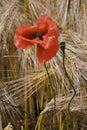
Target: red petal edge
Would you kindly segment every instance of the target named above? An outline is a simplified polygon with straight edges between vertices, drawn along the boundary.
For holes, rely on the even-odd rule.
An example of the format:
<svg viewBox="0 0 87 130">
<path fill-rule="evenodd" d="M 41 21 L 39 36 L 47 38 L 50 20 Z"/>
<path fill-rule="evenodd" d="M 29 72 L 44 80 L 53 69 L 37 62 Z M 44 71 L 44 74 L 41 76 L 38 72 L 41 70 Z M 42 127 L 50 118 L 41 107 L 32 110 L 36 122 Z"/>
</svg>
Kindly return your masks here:
<svg viewBox="0 0 87 130">
<path fill-rule="evenodd" d="M 39 66 L 43 66 L 44 63 L 49 60 L 54 56 L 55 56 L 55 55 L 59 49 L 59 45 L 58 42 L 54 36 L 53 37 L 49 37 L 48 42 L 47 40 L 48 44 L 47 42 L 48 46 L 48 47 L 49 48 L 45 49 L 40 45 L 37 45 L 37 54 L 38 62 Z"/>
</svg>

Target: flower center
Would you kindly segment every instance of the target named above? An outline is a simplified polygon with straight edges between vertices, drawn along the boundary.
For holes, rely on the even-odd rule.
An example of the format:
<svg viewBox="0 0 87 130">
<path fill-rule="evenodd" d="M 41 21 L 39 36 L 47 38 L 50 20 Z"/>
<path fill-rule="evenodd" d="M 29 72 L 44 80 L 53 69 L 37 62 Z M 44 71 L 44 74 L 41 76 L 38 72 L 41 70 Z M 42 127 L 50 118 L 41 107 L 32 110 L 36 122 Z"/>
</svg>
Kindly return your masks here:
<svg viewBox="0 0 87 130">
<path fill-rule="evenodd" d="M 36 32 L 34 36 L 37 37 L 39 37 L 40 40 L 43 40 L 42 34 L 40 32 Z"/>
</svg>

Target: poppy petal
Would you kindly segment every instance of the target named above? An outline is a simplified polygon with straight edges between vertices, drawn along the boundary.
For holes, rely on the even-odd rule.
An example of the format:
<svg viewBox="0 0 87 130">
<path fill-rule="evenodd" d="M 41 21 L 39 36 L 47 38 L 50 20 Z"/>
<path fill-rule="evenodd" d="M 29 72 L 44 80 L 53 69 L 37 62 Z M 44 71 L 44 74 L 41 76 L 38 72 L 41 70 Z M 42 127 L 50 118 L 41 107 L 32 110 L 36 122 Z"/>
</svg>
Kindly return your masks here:
<svg viewBox="0 0 87 130">
<path fill-rule="evenodd" d="M 49 27 L 54 25 L 55 23 L 56 25 L 56 21 L 55 21 L 46 15 L 42 15 L 37 21 L 36 23 L 37 25 L 44 24 L 45 24 L 48 29 Z"/>
<path fill-rule="evenodd" d="M 54 27 L 56 28 L 52 27 L 51 29 L 50 27 L 47 34 L 43 36 L 43 41 L 39 40 L 38 39 L 38 43 L 45 49 L 48 48 L 48 43 L 50 43 L 46 41 L 49 41 L 49 37 L 53 37 L 53 36 L 57 39 L 58 39 L 59 33 L 60 33 L 58 29 L 59 28 Z"/>
<path fill-rule="evenodd" d="M 36 26 L 22 26 L 17 28 L 14 38 L 14 43 L 17 48 L 23 49 L 31 47 L 33 44 L 37 44 L 39 41 L 41 44 L 41 39 L 40 41 L 38 37 L 34 38 L 34 34 L 40 30 L 41 29 L 37 29 L 39 28 L 35 25 Z"/>
<path fill-rule="evenodd" d="M 22 37 L 30 38 L 35 32 L 39 31 L 38 28 L 38 26 L 36 25 L 32 26 L 24 25 L 25 26 L 21 26 L 16 29 L 16 34 L 19 35 L 24 36 Z"/>
<path fill-rule="evenodd" d="M 32 46 L 34 43 L 32 40 L 29 40 L 19 35 L 15 34 L 14 39 L 14 43 L 17 48 L 22 49 L 28 48 Z"/>
<path fill-rule="evenodd" d="M 50 36 L 55 36 L 57 39 L 60 33 L 58 28 L 56 27 L 51 27 L 53 28 L 49 28 L 48 32 L 45 36 L 44 34 L 44 38 L 48 38 Z"/>
<path fill-rule="evenodd" d="M 38 25 L 40 26 L 36 25 L 32 26 L 26 25 L 21 26 L 16 29 L 16 34 L 24 36 L 27 38 L 29 38 L 29 36 L 31 36 L 37 32 L 40 32 L 43 36 L 43 34 L 47 33 L 46 30 L 47 29 L 46 24 L 42 23 L 43 24 Z"/>
<path fill-rule="evenodd" d="M 48 47 L 49 48 L 45 49 L 39 44 L 37 46 L 37 54 L 38 62 L 39 66 L 42 66 L 44 63 L 45 62 L 49 60 L 55 55 L 59 48 L 59 46 L 58 42 L 55 37 L 54 35 L 53 37 L 49 37 L 48 41 L 47 42 Z"/>
</svg>

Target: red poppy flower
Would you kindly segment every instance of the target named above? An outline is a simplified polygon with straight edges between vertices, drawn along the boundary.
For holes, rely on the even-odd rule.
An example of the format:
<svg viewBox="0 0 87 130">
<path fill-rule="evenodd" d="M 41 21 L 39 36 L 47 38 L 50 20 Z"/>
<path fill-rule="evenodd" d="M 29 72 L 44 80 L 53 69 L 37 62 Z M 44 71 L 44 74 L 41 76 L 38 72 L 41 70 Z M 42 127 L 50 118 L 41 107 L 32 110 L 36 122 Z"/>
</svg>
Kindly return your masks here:
<svg viewBox="0 0 87 130">
<path fill-rule="evenodd" d="M 59 33 L 59 29 L 55 26 L 56 24 L 56 22 L 49 17 L 45 15 L 43 15 L 35 22 L 37 23 L 33 26 L 25 25 L 17 28 L 14 38 L 14 43 L 16 47 L 21 49 L 30 48 L 32 45 L 37 44 L 37 57 L 39 65 L 42 66 L 44 63 L 45 62 L 52 58 L 55 55 L 59 48 L 58 39 Z"/>
</svg>

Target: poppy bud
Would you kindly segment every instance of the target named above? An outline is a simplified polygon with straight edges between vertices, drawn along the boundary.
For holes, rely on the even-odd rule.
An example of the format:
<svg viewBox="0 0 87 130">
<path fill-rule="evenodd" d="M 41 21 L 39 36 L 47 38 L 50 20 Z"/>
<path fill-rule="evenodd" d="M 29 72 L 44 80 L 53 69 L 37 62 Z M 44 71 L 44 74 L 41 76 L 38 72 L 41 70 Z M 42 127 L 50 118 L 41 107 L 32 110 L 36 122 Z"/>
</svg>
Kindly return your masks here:
<svg viewBox="0 0 87 130">
<path fill-rule="evenodd" d="M 65 42 L 61 42 L 60 45 L 61 50 L 64 51 L 65 49 Z"/>
</svg>

